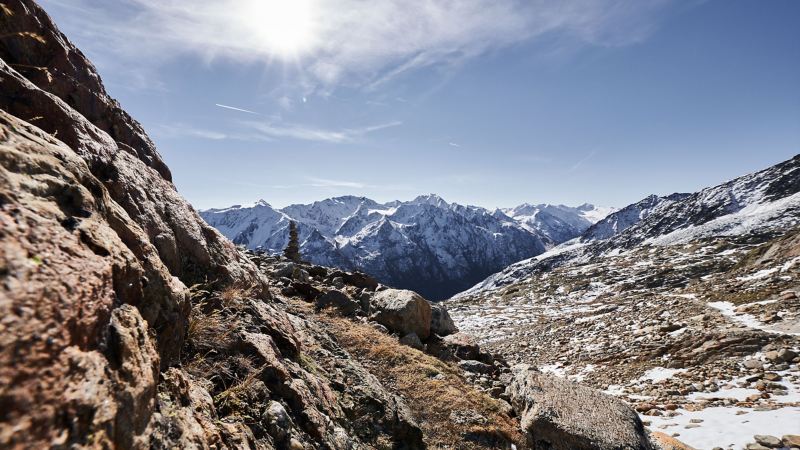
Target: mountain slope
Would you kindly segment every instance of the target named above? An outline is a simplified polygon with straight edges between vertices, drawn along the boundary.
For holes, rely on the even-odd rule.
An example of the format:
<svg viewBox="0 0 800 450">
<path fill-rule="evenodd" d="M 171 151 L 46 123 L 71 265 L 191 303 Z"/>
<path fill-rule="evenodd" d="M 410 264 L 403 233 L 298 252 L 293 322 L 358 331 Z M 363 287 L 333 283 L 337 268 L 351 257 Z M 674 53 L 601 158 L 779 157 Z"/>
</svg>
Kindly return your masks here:
<svg viewBox="0 0 800 450">
<path fill-rule="evenodd" d="M 651 196 L 611 214 L 588 229 L 578 238 L 564 243 L 535 258 L 519 262 L 488 278 L 466 292 L 472 294 L 519 281 L 535 273 L 565 264 L 576 263 L 633 248 L 644 243 L 663 245 L 677 244 L 714 236 L 774 236 L 794 227 L 800 222 L 800 155 L 766 169 L 690 194 L 674 194 L 664 197 Z"/>
<path fill-rule="evenodd" d="M 695 193 L 648 198 L 612 214 L 577 238 L 534 258 L 513 265 L 445 303 L 459 328 L 477 336 L 482 345 L 512 361 L 531 364 L 538 368 L 609 392 L 633 404 L 653 429 L 669 433 L 680 430 L 680 439 L 696 448 L 710 448 L 722 444 L 743 449 L 754 435 L 780 435 L 795 432 L 800 405 L 794 393 L 800 389 L 800 190 L 800 155 L 774 166 Z M 734 423 L 738 432 L 729 434 Z"/>
</svg>

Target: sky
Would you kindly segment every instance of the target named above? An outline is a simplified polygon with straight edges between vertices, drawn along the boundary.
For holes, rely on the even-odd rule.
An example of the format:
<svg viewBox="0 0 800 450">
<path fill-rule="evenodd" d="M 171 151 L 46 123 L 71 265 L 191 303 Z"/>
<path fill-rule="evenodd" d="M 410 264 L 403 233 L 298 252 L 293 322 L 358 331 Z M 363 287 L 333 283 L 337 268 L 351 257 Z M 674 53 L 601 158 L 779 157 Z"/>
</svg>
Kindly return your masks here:
<svg viewBox="0 0 800 450">
<path fill-rule="evenodd" d="M 172 171 L 176 187 L 197 209 L 247 204 L 262 198 L 277 207 L 351 194 L 386 202 L 434 192 L 449 201 L 493 208 L 525 203 L 593 204 L 622 207 L 653 193 L 691 192 L 769 166 L 800 153 L 800 4 L 793 0 L 579 0 L 559 2 L 544 0 L 117 0 L 39 0 L 64 33 L 94 62 L 110 94 L 144 126 Z"/>
</svg>

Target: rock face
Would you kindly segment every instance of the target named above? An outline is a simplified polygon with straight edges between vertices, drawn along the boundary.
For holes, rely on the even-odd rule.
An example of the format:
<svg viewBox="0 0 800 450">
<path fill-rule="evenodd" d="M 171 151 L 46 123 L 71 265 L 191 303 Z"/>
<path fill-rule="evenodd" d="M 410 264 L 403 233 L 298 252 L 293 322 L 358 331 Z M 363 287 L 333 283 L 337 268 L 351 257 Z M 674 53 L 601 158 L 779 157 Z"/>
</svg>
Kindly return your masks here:
<svg viewBox="0 0 800 450">
<path fill-rule="evenodd" d="M 619 400 L 595 390 L 574 384 L 563 378 L 532 371 L 527 366 L 517 367 L 514 378 L 508 389 L 514 409 L 521 414 L 521 425 L 526 434 L 529 444 L 533 449 L 574 450 L 602 450 L 630 449 L 649 450 L 653 448 L 648 440 L 644 427 L 636 412 Z"/>
<path fill-rule="evenodd" d="M 418 294 L 412 291 L 404 290 L 389 289 L 376 292 L 372 299 L 371 304 L 375 311 L 372 315 L 372 319 L 394 332 L 404 335 L 414 332 L 420 339 L 425 340 L 431 335 L 431 307 L 427 301 Z"/>
<path fill-rule="evenodd" d="M 3 67 L 1 107 L 8 112 L 35 125 L 68 145 L 87 163 L 92 174 L 102 182 L 113 200 L 125 210 L 130 218 L 141 227 L 172 275 L 188 282 L 200 281 L 210 275 L 225 281 L 263 282 L 250 264 L 232 250 L 230 243 L 202 221 L 193 209 L 177 192 L 171 182 L 171 176 L 155 148 L 138 123 L 127 115 L 115 100 L 108 97 L 93 66 L 55 27 L 45 13 L 32 1 L 7 2 L 8 11 L 1 15 L 4 34 L 0 48 L 0 57 L 10 67 Z"/>
</svg>

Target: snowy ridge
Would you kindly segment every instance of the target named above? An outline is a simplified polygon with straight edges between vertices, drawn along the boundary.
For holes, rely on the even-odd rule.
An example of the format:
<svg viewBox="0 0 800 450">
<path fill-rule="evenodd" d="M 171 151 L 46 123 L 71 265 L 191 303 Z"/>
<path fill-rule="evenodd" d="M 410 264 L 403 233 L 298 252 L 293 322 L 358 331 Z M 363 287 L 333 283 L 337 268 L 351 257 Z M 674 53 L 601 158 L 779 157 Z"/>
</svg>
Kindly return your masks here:
<svg viewBox="0 0 800 450">
<path fill-rule="evenodd" d="M 498 210 L 520 223 L 528 230 L 544 237 L 549 247 L 568 240 L 580 235 L 596 223 L 616 210 L 613 208 L 601 208 L 586 204 L 576 207 L 570 207 L 563 205 L 554 205 L 546 204 L 532 205 L 527 203 L 513 208 Z"/>
<path fill-rule="evenodd" d="M 782 233 L 800 224 L 800 154 L 791 159 L 766 169 L 690 194 L 674 194 L 662 197 L 653 195 L 613 213 L 590 227 L 577 239 L 567 241 L 545 253 L 513 265 L 495 274 L 456 296 L 469 296 L 496 289 L 528 278 L 534 273 L 565 264 L 583 262 L 604 255 L 616 255 L 641 245 L 673 245 L 714 236 L 735 236 L 758 233 Z"/>
<path fill-rule="evenodd" d="M 406 202 L 396 201 L 382 204 L 364 197 L 346 196 L 327 199 L 305 205 L 299 204 L 276 210 L 263 200 L 251 205 L 201 211 L 201 216 L 235 243 L 253 249 L 260 248 L 270 253 L 279 253 L 287 245 L 289 221 L 296 221 L 301 244 L 301 253 L 312 263 L 364 271 L 387 284 L 416 290 L 432 299 L 442 299 L 467 288 L 488 275 L 518 261 L 541 253 L 564 240 L 576 237 L 610 209 L 585 204 L 575 208 L 559 205 L 523 205 L 511 209 L 491 211 L 481 207 L 450 203 L 431 193 Z M 509 211 L 517 217 L 508 216 L 505 211 Z"/>
</svg>

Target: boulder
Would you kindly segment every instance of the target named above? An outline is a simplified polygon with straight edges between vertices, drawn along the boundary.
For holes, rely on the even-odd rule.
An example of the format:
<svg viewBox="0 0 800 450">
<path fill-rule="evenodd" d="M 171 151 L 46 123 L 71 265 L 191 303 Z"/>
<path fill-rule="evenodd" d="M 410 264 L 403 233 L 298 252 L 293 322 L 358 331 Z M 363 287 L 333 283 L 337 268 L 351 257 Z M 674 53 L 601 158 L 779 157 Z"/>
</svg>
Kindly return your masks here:
<svg viewBox="0 0 800 450">
<path fill-rule="evenodd" d="M 518 415 L 529 446 L 533 449 L 568 450 L 616 450 L 620 449 L 643 450 L 653 449 L 639 416 L 622 401 L 596 390 L 575 384 L 563 378 L 531 370 L 528 365 L 514 367 L 514 376 L 508 390 L 514 408 Z"/>
<path fill-rule="evenodd" d="M 447 336 L 458 332 L 458 330 L 449 314 L 445 305 L 435 303 L 431 305 L 431 332 L 440 336 Z"/>
<path fill-rule="evenodd" d="M 782 442 L 783 446 L 788 447 L 799 447 L 800 449 L 800 435 L 783 435 L 782 438 Z"/>
<path fill-rule="evenodd" d="M 425 349 L 423 344 L 416 333 L 409 333 L 401 338 L 399 341 L 402 344 L 420 350 Z"/>
<path fill-rule="evenodd" d="M 432 355 L 438 358 L 446 361 L 455 360 L 483 360 L 480 348 L 476 340 L 471 336 L 460 332 L 437 339 L 431 339 L 428 346 L 428 352 Z"/>
<path fill-rule="evenodd" d="M 462 369 L 468 372 L 479 374 L 490 374 L 493 370 L 493 366 L 483 363 L 479 361 L 471 360 L 463 360 L 458 363 L 458 366 Z"/>
<path fill-rule="evenodd" d="M 345 273 L 342 277 L 345 283 L 353 286 L 357 288 L 365 289 L 371 291 L 375 291 L 378 286 L 378 281 L 371 277 L 365 274 L 358 272 L 352 273 Z"/>
<path fill-rule="evenodd" d="M 371 319 L 387 327 L 390 331 L 405 335 L 411 333 L 416 333 L 420 339 L 425 340 L 430 336 L 431 326 L 431 308 L 429 303 L 417 293 L 407 290 L 388 289 L 378 292 L 373 296 L 371 304 L 374 309 Z"/>
<path fill-rule="evenodd" d="M 753 438 L 757 443 L 769 448 L 778 448 L 782 447 L 782 440 L 774 436 L 768 435 L 755 435 Z"/>
<path fill-rule="evenodd" d="M 360 309 L 360 305 L 342 292 L 337 290 L 330 290 L 317 297 L 316 302 L 316 307 L 319 309 L 323 309 L 330 306 L 334 307 L 344 315 L 348 316 L 353 315 Z"/>
<path fill-rule="evenodd" d="M 294 273 L 295 267 L 294 263 L 290 262 L 285 262 L 275 267 L 271 275 L 276 278 L 291 278 Z"/>
</svg>

